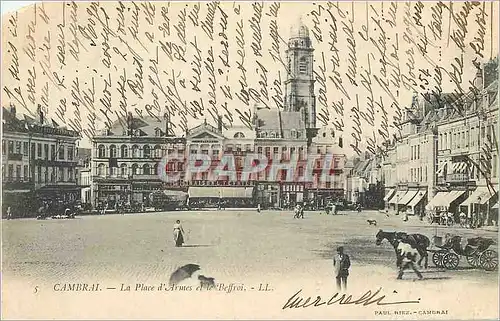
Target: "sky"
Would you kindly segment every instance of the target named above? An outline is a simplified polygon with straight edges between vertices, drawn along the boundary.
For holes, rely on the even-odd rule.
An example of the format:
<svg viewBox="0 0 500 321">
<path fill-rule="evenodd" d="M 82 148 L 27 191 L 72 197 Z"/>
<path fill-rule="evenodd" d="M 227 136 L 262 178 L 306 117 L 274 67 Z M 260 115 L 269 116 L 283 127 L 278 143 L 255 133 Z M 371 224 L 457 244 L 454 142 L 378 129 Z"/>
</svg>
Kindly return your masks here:
<svg viewBox="0 0 500 321">
<path fill-rule="evenodd" d="M 3 29 L 2 45 L 13 49 L 3 54 L 3 68 L 10 71 L 3 78 L 2 104 L 15 103 L 32 114 L 40 103 L 48 116 L 64 126 L 73 125 L 87 137 L 114 121 L 116 112 L 133 110 L 137 114 L 145 115 L 151 112 L 162 118 L 168 106 L 174 124 L 193 127 L 207 119 L 212 123 L 213 111 L 226 115 L 224 121 L 238 126 L 249 121 L 257 97 L 270 108 L 282 108 L 286 61 L 285 47 L 292 30 L 296 30 L 298 17 L 309 29 L 314 51 L 312 61 L 315 83 L 317 126 L 328 127 L 345 138 L 344 144 L 360 150 L 371 141 L 373 145 L 381 144 L 396 131 L 392 123 L 400 121 L 398 113 L 411 105 L 413 94 L 438 91 L 454 92 L 457 82 L 467 90 L 477 71 L 472 60 L 487 60 L 498 52 L 498 22 L 498 5 L 476 6 L 468 17 L 466 32 L 461 46 L 462 25 L 444 13 L 439 21 L 434 21 L 433 12 L 442 8 L 436 3 L 424 3 L 422 7 L 394 3 L 389 6 L 378 2 L 329 4 L 308 2 L 281 3 L 281 7 L 268 2 L 262 7 L 224 2 L 213 21 L 214 37 L 209 36 L 204 26 L 186 18 L 186 13 L 199 14 L 200 20 L 213 16 L 211 5 L 205 4 L 196 10 L 196 3 L 173 2 L 169 4 L 156 2 L 139 7 L 131 3 L 103 2 L 94 6 L 87 2 L 77 2 L 74 7 L 48 0 L 38 7 L 39 15 L 29 8 L 14 16 L 9 13 L 39 1 L 2 2 Z M 482 35 L 484 49 L 477 54 L 469 44 Z M 487 16 L 483 24 L 476 21 L 481 8 Z M 105 32 L 103 17 L 109 14 L 109 32 Z M 458 4 L 454 10 L 459 14 L 464 8 Z M 184 102 L 189 108 L 178 108 L 178 102 Z M 71 39 L 77 36 L 76 48 Z M 261 21 L 252 27 L 250 21 Z M 405 82 L 399 82 L 398 71 Z M 61 39 L 66 45 L 59 47 Z"/>
<path fill-rule="evenodd" d="M 36 2 L 37 1 L 1 1 L 1 13 L 3 14 L 5 13 L 14 11 L 25 6 L 27 6 Z"/>
</svg>

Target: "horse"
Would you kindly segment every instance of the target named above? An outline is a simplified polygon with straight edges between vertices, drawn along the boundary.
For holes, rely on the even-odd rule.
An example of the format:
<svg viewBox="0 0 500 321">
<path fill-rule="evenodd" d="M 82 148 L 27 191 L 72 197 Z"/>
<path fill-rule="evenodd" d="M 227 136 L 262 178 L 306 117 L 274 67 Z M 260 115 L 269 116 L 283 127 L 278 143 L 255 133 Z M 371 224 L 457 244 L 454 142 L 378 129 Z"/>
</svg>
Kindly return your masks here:
<svg viewBox="0 0 500 321">
<path fill-rule="evenodd" d="M 418 263 L 421 267 L 422 260 L 425 259 L 424 266 L 426 269 L 428 266 L 428 256 L 427 249 L 430 245 L 430 239 L 424 235 L 420 234 L 408 234 L 404 232 L 385 232 L 380 229 L 376 235 L 376 245 L 380 245 L 384 239 L 388 240 L 395 249 L 397 257 L 398 255 L 397 249 L 394 241 L 400 240 L 410 244 L 419 252 L 420 258 Z"/>
</svg>

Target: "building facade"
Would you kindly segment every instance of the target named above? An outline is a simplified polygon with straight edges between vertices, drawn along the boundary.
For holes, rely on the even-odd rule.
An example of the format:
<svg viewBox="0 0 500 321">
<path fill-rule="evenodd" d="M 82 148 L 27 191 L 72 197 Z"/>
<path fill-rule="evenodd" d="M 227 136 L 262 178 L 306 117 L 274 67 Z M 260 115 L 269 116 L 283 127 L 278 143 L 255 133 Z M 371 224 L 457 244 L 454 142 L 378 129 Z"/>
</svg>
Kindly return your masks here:
<svg viewBox="0 0 500 321">
<path fill-rule="evenodd" d="M 286 53 L 288 63 L 285 83 L 284 108 L 280 110 L 256 105 L 251 127 L 224 126 L 221 117 L 215 125 L 205 122 L 188 130 L 182 138 L 166 135 L 165 123 L 152 119 L 131 119 L 126 122 L 117 122 L 104 133 L 95 137 L 93 143 L 93 196 L 95 204 L 119 200 L 141 204 L 147 204 L 148 195 L 162 189 L 179 189 L 189 193 L 189 206 L 233 206 L 244 207 L 260 205 L 264 207 L 291 207 L 300 202 L 321 207 L 331 198 L 344 198 L 344 182 L 343 171 L 345 159 L 342 149 L 342 139 L 330 130 L 316 128 L 316 104 L 314 92 L 313 49 L 307 26 L 299 25 L 293 28 Z M 252 154 L 265 158 L 267 165 L 260 171 L 242 179 L 246 156 Z M 221 177 L 213 170 L 229 159 L 234 163 L 225 164 L 232 169 L 232 174 Z M 201 158 L 193 161 L 194 156 L 210 160 L 207 169 L 202 170 L 196 163 L 186 167 L 187 162 L 202 162 Z M 162 180 L 158 175 L 158 166 L 166 166 L 165 175 L 176 179 Z M 300 179 L 306 175 L 307 166 L 311 166 L 312 180 Z M 176 159 L 169 159 L 165 164 L 161 164 L 162 156 L 175 155 Z M 315 161 L 308 165 L 308 160 L 313 157 Z M 321 177 L 328 172 L 326 179 Z"/>
<path fill-rule="evenodd" d="M 42 112 L 38 113 L 38 119 L 16 113 L 16 109 L 13 105 L 9 108 L 3 108 L 2 157 L 2 168 L 3 200 L 4 214 L 6 208 L 10 205 L 15 217 L 34 216 L 36 209 L 44 203 L 71 203 L 80 199 L 80 190 L 76 180 L 77 170 L 76 151 L 79 134 L 74 131 L 68 130 L 59 126 L 52 120 L 45 118 Z"/>
<path fill-rule="evenodd" d="M 92 165 L 91 156 L 92 150 L 85 148 L 77 148 L 77 184 L 81 190 L 80 200 L 84 208 L 87 208 L 92 205 Z"/>
<path fill-rule="evenodd" d="M 477 74 L 474 83 L 477 90 L 458 97 L 453 94 L 443 94 L 425 99 L 415 99 L 401 124 L 402 130 L 402 137 L 394 142 L 382 164 L 386 194 L 385 199 L 387 208 L 406 211 L 416 214 L 423 214 L 424 210 L 445 210 L 454 213 L 464 212 L 471 217 L 480 216 L 479 221 L 489 222 L 498 220 L 497 211 L 491 211 L 498 199 L 498 140 L 497 136 L 498 120 L 498 75 L 497 70 L 498 58 L 483 65 L 482 71 Z"/>
<path fill-rule="evenodd" d="M 164 183 L 158 174 L 158 167 L 163 157 L 169 154 L 185 154 L 185 138 L 179 138 L 168 135 L 167 121 L 151 117 L 141 119 L 132 117 L 130 113 L 126 121 L 117 121 L 108 129 L 93 138 L 92 159 L 92 198 L 94 207 L 105 206 L 112 208 L 124 205 L 134 207 L 148 207 L 150 203 L 150 194 L 163 189 Z M 179 160 L 182 165 L 185 160 Z"/>
</svg>

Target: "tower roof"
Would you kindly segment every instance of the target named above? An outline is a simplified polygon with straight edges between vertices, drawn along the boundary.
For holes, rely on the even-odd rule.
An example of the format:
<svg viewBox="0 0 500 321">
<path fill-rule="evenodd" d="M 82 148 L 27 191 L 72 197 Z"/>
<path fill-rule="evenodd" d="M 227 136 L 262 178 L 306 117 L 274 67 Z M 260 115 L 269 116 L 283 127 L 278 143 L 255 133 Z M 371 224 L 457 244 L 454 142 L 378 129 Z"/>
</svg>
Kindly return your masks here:
<svg viewBox="0 0 500 321">
<path fill-rule="evenodd" d="M 290 39 L 295 38 L 309 38 L 309 30 L 305 25 L 302 20 L 301 16 L 298 21 L 292 25 L 291 29 L 290 30 Z"/>
</svg>

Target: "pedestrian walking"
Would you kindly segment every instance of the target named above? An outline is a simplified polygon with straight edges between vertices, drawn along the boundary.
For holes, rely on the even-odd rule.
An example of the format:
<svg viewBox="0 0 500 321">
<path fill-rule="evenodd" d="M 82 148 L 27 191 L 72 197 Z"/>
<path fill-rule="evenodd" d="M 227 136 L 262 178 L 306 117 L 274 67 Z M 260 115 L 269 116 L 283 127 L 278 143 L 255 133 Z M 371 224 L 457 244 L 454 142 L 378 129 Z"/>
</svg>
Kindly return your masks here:
<svg viewBox="0 0 500 321">
<path fill-rule="evenodd" d="M 398 265 L 400 268 L 397 279 L 402 279 L 405 270 L 411 268 L 416 274 L 420 280 L 424 278 L 418 270 L 415 265 L 416 259 L 419 252 L 409 244 L 400 241 L 397 250 L 399 252 Z"/>
<path fill-rule="evenodd" d="M 257 212 L 260 213 L 261 213 L 261 204 L 259 203 L 257 207 Z"/>
<path fill-rule="evenodd" d="M 348 279 L 350 265 L 351 265 L 349 256 L 344 253 L 344 248 L 341 246 L 337 248 L 337 254 L 335 254 L 333 259 L 334 275 L 335 275 L 337 288 L 340 291 L 343 287 L 344 292 L 347 288 L 347 277 Z"/>
<path fill-rule="evenodd" d="M 408 209 L 404 212 L 404 216 L 403 221 L 406 222 L 408 221 L 408 217 L 410 209 L 411 208 L 406 208 Z"/>
<path fill-rule="evenodd" d="M 184 231 L 182 226 L 180 220 L 177 220 L 173 227 L 173 232 L 175 245 L 176 247 L 180 247 L 183 245 L 184 241 Z"/>
<path fill-rule="evenodd" d="M 7 209 L 7 218 L 9 221 L 12 217 L 12 211 L 10 205 Z"/>
</svg>

